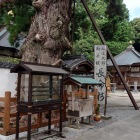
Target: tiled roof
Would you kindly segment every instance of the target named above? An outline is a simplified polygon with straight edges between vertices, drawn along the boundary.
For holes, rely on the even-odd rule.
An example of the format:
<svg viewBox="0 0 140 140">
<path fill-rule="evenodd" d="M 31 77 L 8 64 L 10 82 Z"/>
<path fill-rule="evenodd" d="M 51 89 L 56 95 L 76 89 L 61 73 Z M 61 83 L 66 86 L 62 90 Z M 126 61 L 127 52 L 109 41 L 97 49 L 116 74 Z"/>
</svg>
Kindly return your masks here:
<svg viewBox="0 0 140 140">
<path fill-rule="evenodd" d="M 9 62 L 0 62 L 0 68 L 9 68 L 9 69 L 13 68 L 16 64 Z"/>
<path fill-rule="evenodd" d="M 15 41 L 15 45 L 11 45 L 8 38 L 9 38 L 10 34 L 7 30 L 7 28 L 6 27 L 2 27 L 4 28 L 0 30 L 0 47 L 11 49 L 19 50 L 23 43 L 24 43 L 25 39 L 26 38 L 20 35 L 19 36 L 17 40 Z M 18 42 L 18 47 L 17 48 L 15 47 Z"/>
<path fill-rule="evenodd" d="M 77 66 L 78 66 L 83 63 L 84 63 L 91 67 L 92 70 L 94 67 L 92 63 L 86 59 L 86 57 L 82 55 L 66 55 L 61 59 L 64 61 L 63 68 L 68 70 L 71 71 Z"/>
<path fill-rule="evenodd" d="M 135 63 L 140 63 L 140 53 L 135 50 L 132 46 L 129 46 L 127 49 L 118 55 L 117 55 L 114 57 L 115 61 L 116 62 L 118 66 L 130 66 L 134 64 Z M 110 59 L 108 60 L 107 61 L 107 66 L 113 66 L 113 65 Z"/>
<path fill-rule="evenodd" d="M 9 35 L 9 33 L 6 28 L 5 26 L 3 29 L 3 30 L 0 31 L 0 47 L 2 47 L 15 48 L 9 43 L 8 39 Z"/>
</svg>

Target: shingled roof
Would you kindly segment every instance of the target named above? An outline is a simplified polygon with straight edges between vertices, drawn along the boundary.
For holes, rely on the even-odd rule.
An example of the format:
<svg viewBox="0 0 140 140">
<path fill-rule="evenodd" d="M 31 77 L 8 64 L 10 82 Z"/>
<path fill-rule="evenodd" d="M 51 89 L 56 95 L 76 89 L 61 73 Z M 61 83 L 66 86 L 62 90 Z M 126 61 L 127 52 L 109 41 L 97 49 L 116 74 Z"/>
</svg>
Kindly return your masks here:
<svg viewBox="0 0 140 140">
<path fill-rule="evenodd" d="M 14 48 L 15 50 L 14 46 L 11 45 L 8 40 L 10 34 L 9 33 L 6 28 L 5 26 L 0 32 L 0 47 Z"/>
<path fill-rule="evenodd" d="M 93 72 L 94 66 L 92 62 L 88 60 L 87 59 L 84 55 L 65 55 L 62 59 L 64 63 L 63 66 L 63 68 L 67 70 L 72 73 L 80 73 Z"/>
<path fill-rule="evenodd" d="M 9 41 L 9 39 L 10 33 L 8 32 L 6 27 L 4 27 L 0 29 L 0 48 L 3 49 L 8 49 L 13 51 L 14 52 L 18 52 L 21 46 L 25 40 L 25 38 L 23 37 L 17 37 L 19 38 L 15 41 L 14 45 L 11 45 Z"/>
<path fill-rule="evenodd" d="M 0 60 L 0 68 L 8 68 L 9 69 L 13 68 L 16 64 L 9 62 L 1 62 Z"/>
<path fill-rule="evenodd" d="M 131 46 L 127 46 L 129 47 L 124 51 L 118 55 L 117 55 L 114 57 L 115 61 L 116 62 L 118 66 L 130 66 L 136 63 L 140 63 L 140 53 L 135 50 L 133 46 L 129 45 Z M 110 59 L 108 60 L 107 61 L 107 66 L 113 66 L 113 65 Z"/>
</svg>

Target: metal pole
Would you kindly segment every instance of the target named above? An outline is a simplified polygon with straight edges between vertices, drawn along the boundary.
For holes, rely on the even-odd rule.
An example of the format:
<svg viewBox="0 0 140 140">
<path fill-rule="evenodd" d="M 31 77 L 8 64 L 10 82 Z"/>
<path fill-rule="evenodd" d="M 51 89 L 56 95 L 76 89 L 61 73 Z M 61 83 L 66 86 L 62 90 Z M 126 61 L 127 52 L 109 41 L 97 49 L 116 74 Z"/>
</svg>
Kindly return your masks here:
<svg viewBox="0 0 140 140">
<path fill-rule="evenodd" d="M 118 73 L 123 84 L 127 92 L 127 94 L 128 94 L 131 101 L 133 105 L 136 110 L 139 110 L 139 108 L 135 101 L 135 100 L 132 95 L 123 77 L 119 69 L 119 68 L 116 63 L 108 47 L 107 48 L 107 52 L 115 68 Z M 86 2 L 84 1 L 86 0 L 81 0 L 82 3 L 91 21 L 93 25 L 99 36 L 101 40 L 104 45 L 107 45 L 105 40 L 101 32 L 96 23 L 94 18 L 89 9 Z"/>
</svg>

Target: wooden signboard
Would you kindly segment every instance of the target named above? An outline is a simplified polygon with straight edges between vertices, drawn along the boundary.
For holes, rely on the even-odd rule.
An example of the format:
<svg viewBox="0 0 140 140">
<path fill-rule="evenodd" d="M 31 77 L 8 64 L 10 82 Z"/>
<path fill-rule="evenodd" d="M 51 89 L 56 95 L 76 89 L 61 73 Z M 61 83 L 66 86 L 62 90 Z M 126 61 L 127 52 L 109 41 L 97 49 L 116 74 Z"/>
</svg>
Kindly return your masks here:
<svg viewBox="0 0 140 140">
<path fill-rule="evenodd" d="M 107 66 L 106 67 L 107 52 L 106 45 L 95 45 L 94 50 L 94 79 L 95 79 L 101 82 L 102 84 L 101 86 L 97 87 L 98 89 L 98 98 L 99 102 L 104 104 L 104 103 L 106 88 L 105 82 L 106 80 Z"/>
</svg>

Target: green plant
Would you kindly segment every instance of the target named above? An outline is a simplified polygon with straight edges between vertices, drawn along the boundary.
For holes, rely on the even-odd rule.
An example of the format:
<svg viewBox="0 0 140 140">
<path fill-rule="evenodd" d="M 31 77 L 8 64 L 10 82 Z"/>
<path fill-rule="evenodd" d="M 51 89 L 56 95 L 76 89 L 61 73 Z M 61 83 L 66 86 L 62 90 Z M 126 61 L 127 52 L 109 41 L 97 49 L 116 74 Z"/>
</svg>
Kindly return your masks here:
<svg viewBox="0 0 140 140">
<path fill-rule="evenodd" d="M 17 58 L 5 57 L 0 57 L 0 62 L 10 62 L 14 64 L 18 64 L 20 61 L 21 60 Z"/>
</svg>

